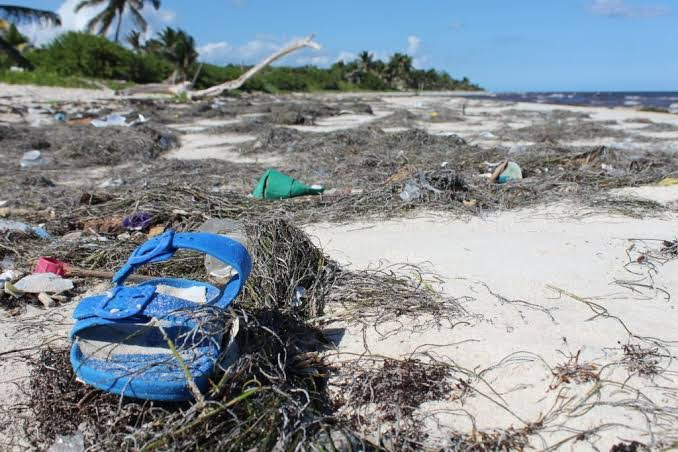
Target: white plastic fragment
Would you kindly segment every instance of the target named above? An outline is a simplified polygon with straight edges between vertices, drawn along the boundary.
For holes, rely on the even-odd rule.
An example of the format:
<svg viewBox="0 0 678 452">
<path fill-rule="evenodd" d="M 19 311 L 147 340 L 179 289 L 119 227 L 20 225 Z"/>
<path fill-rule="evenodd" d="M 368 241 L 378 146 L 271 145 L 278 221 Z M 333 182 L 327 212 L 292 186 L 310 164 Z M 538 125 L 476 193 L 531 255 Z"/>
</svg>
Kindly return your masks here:
<svg viewBox="0 0 678 452">
<path fill-rule="evenodd" d="M 50 273 L 34 273 L 23 278 L 17 282 L 14 286 L 18 289 L 26 293 L 38 294 L 42 292 L 53 294 L 58 294 L 73 289 L 74 286 L 72 280 L 63 278 L 58 275 Z"/>
<path fill-rule="evenodd" d="M 84 452 L 85 448 L 84 443 L 84 439 L 82 433 L 78 432 L 71 435 L 59 435 L 54 442 L 46 452 Z"/>
</svg>

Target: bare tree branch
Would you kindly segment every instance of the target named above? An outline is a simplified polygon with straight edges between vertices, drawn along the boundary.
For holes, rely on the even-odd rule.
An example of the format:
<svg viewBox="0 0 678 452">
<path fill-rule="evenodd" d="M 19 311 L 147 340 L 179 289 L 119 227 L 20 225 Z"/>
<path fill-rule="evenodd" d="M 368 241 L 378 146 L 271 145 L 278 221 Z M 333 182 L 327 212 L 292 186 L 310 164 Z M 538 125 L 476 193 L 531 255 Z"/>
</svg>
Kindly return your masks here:
<svg viewBox="0 0 678 452">
<path fill-rule="evenodd" d="M 238 78 L 203 90 L 192 90 L 192 83 L 186 82 L 175 84 L 154 84 L 134 86 L 122 92 L 124 94 L 137 94 L 141 93 L 170 94 L 176 95 L 185 94 L 190 98 L 198 98 L 215 97 L 226 91 L 234 90 L 240 88 L 244 83 L 263 69 L 275 61 L 297 50 L 304 48 L 321 49 L 320 45 L 314 41 L 314 33 L 309 36 L 293 42 L 269 56 L 254 66 Z"/>
</svg>

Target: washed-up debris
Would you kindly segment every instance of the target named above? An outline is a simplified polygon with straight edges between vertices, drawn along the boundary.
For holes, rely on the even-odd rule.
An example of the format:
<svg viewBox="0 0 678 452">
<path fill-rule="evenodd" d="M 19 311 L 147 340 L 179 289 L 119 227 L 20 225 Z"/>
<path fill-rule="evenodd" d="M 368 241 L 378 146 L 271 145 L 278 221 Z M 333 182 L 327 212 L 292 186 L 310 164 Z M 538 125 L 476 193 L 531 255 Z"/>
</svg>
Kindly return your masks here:
<svg viewBox="0 0 678 452">
<path fill-rule="evenodd" d="M 608 176 L 615 177 L 623 177 L 626 173 L 625 171 L 614 167 L 614 166 L 607 164 L 603 163 L 602 165 L 601 163 L 601 168 Z"/>
<path fill-rule="evenodd" d="M 406 202 L 410 202 L 419 199 L 421 195 L 421 190 L 416 182 L 410 179 L 405 185 L 402 192 L 399 195 L 402 200 Z"/>
<path fill-rule="evenodd" d="M 50 237 L 49 233 L 45 229 L 41 227 L 32 227 L 22 222 L 11 220 L 0 219 L 0 234 L 9 235 L 13 233 L 24 235 L 34 235 L 40 238 L 45 239 L 49 239 Z"/>
<path fill-rule="evenodd" d="M 126 229 L 130 230 L 143 231 L 147 230 L 151 223 L 152 218 L 151 215 L 145 212 L 136 212 L 131 215 L 124 218 L 122 222 L 122 226 Z"/>
<path fill-rule="evenodd" d="M 247 236 L 243 224 L 234 220 L 226 219 L 212 218 L 204 222 L 198 229 L 199 232 L 205 232 L 217 234 L 225 236 L 237 241 L 247 248 Z M 237 273 L 231 266 L 219 260 L 212 256 L 206 254 L 204 260 L 205 269 L 210 276 L 222 279 L 229 279 Z"/>
<path fill-rule="evenodd" d="M 10 283 L 15 281 L 19 278 L 20 274 L 16 271 L 12 270 L 6 270 L 0 274 L 0 285 L 4 285 L 5 282 L 10 282 Z"/>
<path fill-rule="evenodd" d="M 103 188 L 118 187 L 124 184 L 124 183 L 123 179 L 119 178 L 115 178 L 115 179 L 111 178 L 106 180 L 99 184 L 98 188 Z"/>
<path fill-rule="evenodd" d="M 12 220 L 0 220 L 0 233 L 5 234 L 14 232 L 17 233 L 29 235 L 32 232 L 32 228 L 28 225 L 24 223 L 18 221 Z"/>
<path fill-rule="evenodd" d="M 126 122 L 126 117 L 118 114 L 111 114 L 102 119 L 97 119 L 91 120 L 91 125 L 98 128 L 113 127 L 131 127 L 140 124 L 142 124 L 148 121 L 143 115 L 139 114 L 137 119 L 129 123 Z"/>
<path fill-rule="evenodd" d="M 255 198 L 264 199 L 282 199 L 300 196 L 321 194 L 324 190 L 323 187 L 316 185 L 311 186 L 304 184 L 289 176 L 273 169 L 268 169 L 262 176 L 259 181 L 252 194 Z"/>
<path fill-rule="evenodd" d="M 39 166 L 46 164 L 46 160 L 42 157 L 42 153 L 38 150 L 33 150 L 24 153 L 20 161 L 20 166 L 23 168 L 27 168 Z"/>
<path fill-rule="evenodd" d="M 424 193 L 424 191 L 434 194 L 441 194 L 445 192 L 465 191 L 467 188 L 463 179 L 453 170 L 443 169 L 439 170 L 427 172 L 418 171 L 414 177 L 406 182 L 402 191 L 399 196 L 403 201 L 408 202 L 414 201 L 420 198 Z"/>
<path fill-rule="evenodd" d="M 85 449 L 83 433 L 77 432 L 71 435 L 59 435 L 54 442 L 46 452 L 83 452 Z"/>
<path fill-rule="evenodd" d="M 38 294 L 42 292 L 50 294 L 59 294 L 73 289 L 73 282 L 69 279 L 65 279 L 58 275 L 51 273 L 34 273 L 23 278 L 14 285 L 17 289 L 25 293 Z"/>
<path fill-rule="evenodd" d="M 517 163 L 510 161 L 505 161 L 496 168 L 490 179 L 491 181 L 503 184 L 510 181 L 515 180 L 519 180 L 523 178 L 522 171 L 520 167 Z"/>
<path fill-rule="evenodd" d="M 43 256 L 39 258 L 35 265 L 34 274 L 49 274 L 56 275 L 60 277 L 69 277 L 73 276 L 84 277 L 89 277 L 103 279 L 111 279 L 114 275 L 113 271 L 92 270 L 76 267 L 57 259 Z M 134 274 L 127 277 L 128 281 L 133 281 L 142 282 L 154 278 L 149 276 Z"/>
</svg>

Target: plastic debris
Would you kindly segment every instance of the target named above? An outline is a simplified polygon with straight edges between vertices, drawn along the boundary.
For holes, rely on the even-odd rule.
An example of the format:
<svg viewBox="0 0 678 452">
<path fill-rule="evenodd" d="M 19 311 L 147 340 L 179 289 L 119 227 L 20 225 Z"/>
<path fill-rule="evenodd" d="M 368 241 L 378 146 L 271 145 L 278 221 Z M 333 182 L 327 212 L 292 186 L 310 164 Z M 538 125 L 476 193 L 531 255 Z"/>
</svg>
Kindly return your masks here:
<svg viewBox="0 0 678 452">
<path fill-rule="evenodd" d="M 52 238 L 51 237 L 49 233 L 42 227 L 33 227 L 32 230 L 35 235 L 44 240 L 48 240 Z"/>
<path fill-rule="evenodd" d="M 18 289 L 9 281 L 5 281 L 4 284 L 3 288 L 4 292 L 5 293 L 15 298 L 19 298 L 23 296 L 24 292 Z"/>
<path fill-rule="evenodd" d="M 126 122 L 126 117 L 118 114 L 108 114 L 105 118 L 101 119 L 95 119 L 90 122 L 92 126 L 99 128 L 112 127 L 129 127 L 133 126 L 147 122 L 147 119 L 143 115 L 139 114 L 137 119 L 129 123 Z"/>
<path fill-rule="evenodd" d="M 291 304 L 295 307 L 298 307 L 303 305 L 303 299 L 305 298 L 306 294 L 306 289 L 303 287 L 296 287 L 294 297 Z"/>
<path fill-rule="evenodd" d="M 267 169 L 260 179 L 252 194 L 255 198 L 264 199 L 282 199 L 300 196 L 321 194 L 324 190 L 323 186 L 313 185 L 311 186 L 304 184 L 289 176 L 273 169 Z"/>
<path fill-rule="evenodd" d="M 54 442 L 46 452 L 84 452 L 85 448 L 83 435 L 79 432 L 77 432 L 71 435 L 59 435 Z"/>
<path fill-rule="evenodd" d="M 122 224 L 125 229 L 132 230 L 144 231 L 148 229 L 151 223 L 152 216 L 145 212 L 136 212 L 129 216 L 124 218 Z"/>
<path fill-rule="evenodd" d="M 517 163 L 510 161 L 506 161 L 499 165 L 495 170 L 491 177 L 492 181 L 502 184 L 514 180 L 519 180 L 523 178 L 522 171 L 520 167 Z"/>
<path fill-rule="evenodd" d="M 9 233 L 14 232 L 24 234 L 29 234 L 32 232 L 32 228 L 28 225 L 24 223 L 13 220 L 0 220 L 0 233 Z"/>
<path fill-rule="evenodd" d="M 14 220 L 10 220 L 0 219 L 0 233 L 5 234 L 16 233 L 26 235 L 30 235 L 32 234 L 43 239 L 49 239 L 51 238 L 48 232 L 44 228 L 40 227 L 32 227 L 24 223 Z"/>
<path fill-rule="evenodd" d="M 108 179 L 101 183 L 99 186 L 101 188 L 118 187 L 124 184 L 124 183 L 123 179 L 119 178 L 115 178 L 117 179 Z"/>
<path fill-rule="evenodd" d="M 65 122 L 67 118 L 67 116 L 65 112 L 59 111 L 54 114 L 53 117 L 56 121 L 63 122 Z"/>
<path fill-rule="evenodd" d="M 66 263 L 53 258 L 45 257 L 40 257 L 36 263 L 34 273 L 51 273 L 60 276 L 65 276 L 66 272 Z"/>
<path fill-rule="evenodd" d="M 411 202 L 416 200 L 421 197 L 421 190 L 416 182 L 412 180 L 406 183 L 403 190 L 399 195 L 402 200 L 406 202 Z"/>
<path fill-rule="evenodd" d="M 601 168 L 608 176 L 615 177 L 622 177 L 625 175 L 625 171 L 614 167 L 610 165 L 603 163 L 602 165 L 601 163 Z"/>
<path fill-rule="evenodd" d="M 243 225 L 238 221 L 227 219 L 212 218 L 204 222 L 197 230 L 201 232 L 208 232 L 223 235 L 239 242 L 247 248 L 247 236 Z M 208 275 L 217 278 L 229 279 L 238 273 L 230 266 L 209 255 L 205 255 L 204 264 Z"/>
<path fill-rule="evenodd" d="M 34 274 L 42 274 L 55 275 L 60 277 L 69 276 L 89 277 L 98 278 L 109 279 L 114 276 L 114 272 L 110 271 L 90 270 L 72 266 L 69 264 L 53 258 L 43 256 L 37 260 L 34 270 Z M 146 281 L 154 277 L 143 275 L 130 275 L 128 278 L 129 281 Z"/>
<path fill-rule="evenodd" d="M 497 137 L 496 135 L 491 132 L 487 131 L 483 132 L 479 135 L 479 137 L 485 139 L 496 139 Z"/>
<path fill-rule="evenodd" d="M 28 168 L 43 165 L 47 163 L 43 157 L 41 152 L 37 150 L 33 150 L 24 153 L 20 161 L 20 166 L 23 168 Z"/>
<path fill-rule="evenodd" d="M 71 290 L 74 286 L 73 283 L 70 279 L 65 279 L 56 274 L 50 273 L 34 273 L 23 278 L 13 285 L 21 292 L 37 294 L 43 292 L 51 294 L 57 294 Z"/>
<path fill-rule="evenodd" d="M 17 272 L 13 270 L 7 270 L 0 274 L 0 284 L 4 284 L 6 282 L 13 282 L 17 280 L 19 278 L 20 274 Z"/>
</svg>

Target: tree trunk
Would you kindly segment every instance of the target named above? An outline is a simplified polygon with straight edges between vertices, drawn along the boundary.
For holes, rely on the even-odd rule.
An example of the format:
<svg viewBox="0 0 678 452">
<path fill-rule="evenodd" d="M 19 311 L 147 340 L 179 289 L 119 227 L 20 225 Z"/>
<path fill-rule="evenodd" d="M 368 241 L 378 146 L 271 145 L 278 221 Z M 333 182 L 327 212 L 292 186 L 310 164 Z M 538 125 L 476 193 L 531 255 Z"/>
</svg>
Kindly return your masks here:
<svg viewBox="0 0 678 452">
<path fill-rule="evenodd" d="M 118 20 L 116 28 L 115 38 L 115 42 L 118 43 L 119 43 L 119 35 L 120 33 L 123 16 L 124 10 L 118 12 Z"/>
<path fill-rule="evenodd" d="M 251 68 L 237 79 L 225 82 L 221 84 L 203 90 L 195 91 L 192 90 L 192 83 L 188 82 L 170 85 L 155 84 L 151 85 L 141 85 L 133 87 L 122 92 L 125 94 L 152 93 L 163 92 L 167 94 L 171 94 L 176 95 L 184 93 L 190 98 L 196 98 L 215 97 L 226 91 L 234 90 L 239 88 L 249 79 L 257 73 L 278 59 L 302 48 L 320 49 L 320 45 L 313 41 L 314 34 L 302 39 L 291 43 L 287 46 L 266 58 Z"/>
</svg>

